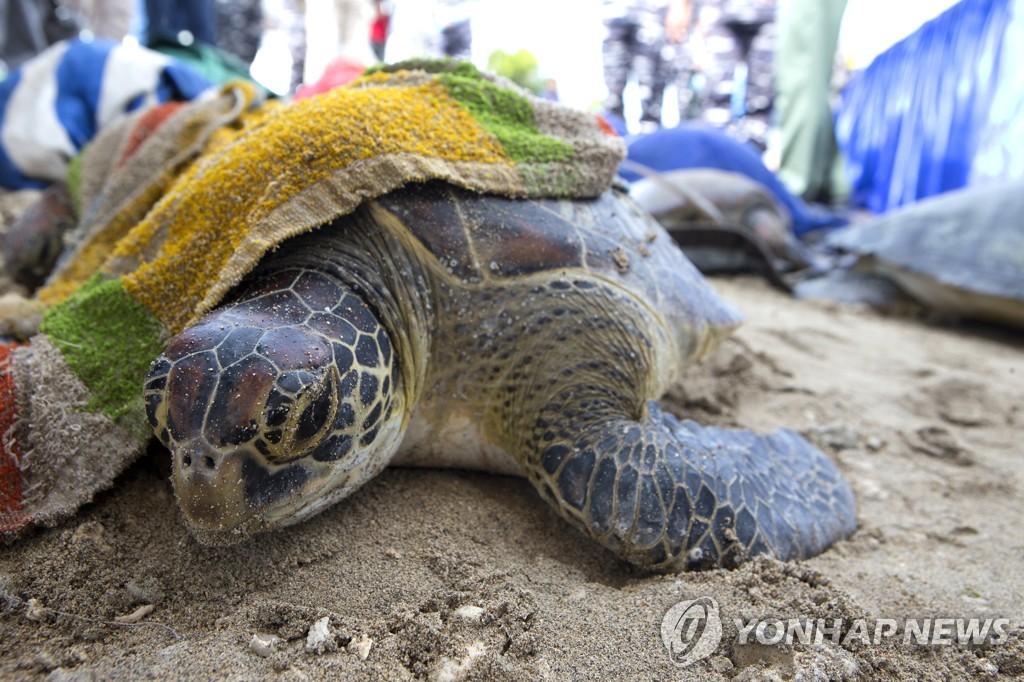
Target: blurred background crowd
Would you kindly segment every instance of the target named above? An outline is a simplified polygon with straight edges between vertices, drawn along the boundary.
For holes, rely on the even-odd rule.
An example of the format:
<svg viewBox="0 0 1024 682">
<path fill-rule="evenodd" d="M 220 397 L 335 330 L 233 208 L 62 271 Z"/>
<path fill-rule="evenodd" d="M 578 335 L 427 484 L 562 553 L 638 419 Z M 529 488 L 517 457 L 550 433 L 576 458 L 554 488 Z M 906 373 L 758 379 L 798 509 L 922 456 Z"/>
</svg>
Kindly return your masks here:
<svg viewBox="0 0 1024 682">
<path fill-rule="evenodd" d="M 1016 138 L 1016 117 L 1003 113 L 1019 108 L 1012 56 L 1020 0 L 902 0 L 898 3 L 867 0 L 522 0 L 512 3 L 499 0 L 0 0 L 0 78 L 56 41 L 78 36 L 152 48 L 193 64 L 215 83 L 236 76 L 250 77 L 280 96 L 305 96 L 355 78 L 367 65 L 421 56 L 452 56 L 504 75 L 547 98 L 601 113 L 629 140 L 685 125 L 707 125 L 753 148 L 791 193 L 811 202 L 832 205 L 855 204 L 878 212 L 968 182 L 983 173 L 1004 178 L 1020 161 L 1008 140 Z M 900 160 L 918 163 L 909 177 Z"/>
</svg>

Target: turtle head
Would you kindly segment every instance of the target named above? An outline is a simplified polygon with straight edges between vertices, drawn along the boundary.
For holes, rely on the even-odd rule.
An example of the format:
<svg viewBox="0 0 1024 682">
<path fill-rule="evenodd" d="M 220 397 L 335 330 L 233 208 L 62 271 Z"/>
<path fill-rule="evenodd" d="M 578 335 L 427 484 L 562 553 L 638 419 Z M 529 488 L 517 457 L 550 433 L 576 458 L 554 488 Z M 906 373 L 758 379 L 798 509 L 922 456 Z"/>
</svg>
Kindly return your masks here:
<svg viewBox="0 0 1024 682">
<path fill-rule="evenodd" d="M 197 538 L 205 544 L 230 544 L 258 531 L 289 525 L 310 516 L 355 490 L 387 464 L 399 441 L 403 411 L 388 339 L 382 327 L 369 334 L 347 326 L 351 334 L 327 335 L 305 322 L 276 327 L 266 319 L 253 319 L 237 309 L 227 314 L 216 312 L 174 338 L 151 367 L 144 391 L 148 419 L 159 439 L 171 450 L 174 488 L 184 516 Z"/>
</svg>

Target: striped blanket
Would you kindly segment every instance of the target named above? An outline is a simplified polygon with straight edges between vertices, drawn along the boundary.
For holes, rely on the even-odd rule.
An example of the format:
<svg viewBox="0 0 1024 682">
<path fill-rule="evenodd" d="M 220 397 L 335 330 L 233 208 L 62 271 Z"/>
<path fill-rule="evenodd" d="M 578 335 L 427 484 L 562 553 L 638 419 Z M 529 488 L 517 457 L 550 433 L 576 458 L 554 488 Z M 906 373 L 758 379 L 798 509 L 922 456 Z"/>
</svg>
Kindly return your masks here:
<svg viewBox="0 0 1024 682">
<path fill-rule="evenodd" d="M 22 65 L 0 83 L 0 187 L 10 189 L 37 188 L 65 178 L 69 161 L 103 128 L 128 112 L 159 102 L 192 99 L 210 87 L 210 83 L 192 68 L 151 50 L 101 40 L 85 41 L 77 39 L 55 44 Z"/>
</svg>

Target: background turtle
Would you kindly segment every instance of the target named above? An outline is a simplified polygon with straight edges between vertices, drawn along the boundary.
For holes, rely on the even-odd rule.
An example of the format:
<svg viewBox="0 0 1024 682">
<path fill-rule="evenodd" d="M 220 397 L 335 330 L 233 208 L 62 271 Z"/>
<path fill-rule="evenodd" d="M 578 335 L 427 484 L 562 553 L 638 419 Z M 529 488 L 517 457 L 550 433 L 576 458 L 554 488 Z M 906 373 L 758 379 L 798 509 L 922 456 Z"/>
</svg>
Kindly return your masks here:
<svg viewBox="0 0 1024 682">
<path fill-rule="evenodd" d="M 838 266 L 824 277 L 806 280 L 797 285 L 796 294 L 802 297 L 861 301 L 883 308 L 898 308 L 906 295 L 927 309 L 941 314 L 984 320 L 1024 328 L 1024 231 L 1015 217 L 1024 213 L 1024 182 L 1017 180 L 984 187 L 973 187 L 941 195 L 887 215 L 834 232 L 823 243 L 837 258 Z"/>
<path fill-rule="evenodd" d="M 664 413 L 655 402 L 688 361 L 704 355 L 739 321 L 736 313 L 719 299 L 657 224 L 617 190 L 593 200 L 521 200 L 476 194 L 437 182 L 403 187 L 286 244 L 265 258 L 220 306 L 171 340 L 144 383 L 147 414 L 154 431 L 173 453 L 173 484 L 185 517 L 200 541 L 213 544 L 236 541 L 256 531 L 285 526 L 310 516 L 350 493 L 390 463 L 468 467 L 524 475 L 564 519 L 630 562 L 665 568 L 732 564 L 757 553 L 788 559 L 814 555 L 855 528 L 853 493 L 831 461 L 797 434 L 783 429 L 768 435 L 700 426 Z"/>
<path fill-rule="evenodd" d="M 3 235 L 3 256 L 5 273 L 15 282 L 31 290 L 38 288 L 52 270 L 63 248 L 64 235 L 73 228 L 76 222 L 68 185 L 59 181 L 43 190 L 40 197 L 9 225 Z"/>
<path fill-rule="evenodd" d="M 806 204 L 798 197 L 791 194 L 762 160 L 760 151 L 750 144 L 738 140 L 720 129 L 702 123 L 682 123 L 674 128 L 662 128 L 653 132 L 627 137 L 627 158 L 620 170 L 621 175 L 627 182 L 636 182 L 647 175 L 643 168 L 660 173 L 690 169 L 714 169 L 742 174 L 767 190 L 785 210 L 792 221 L 792 231 L 799 237 L 821 230 L 847 224 L 848 220 L 842 213 L 837 213 L 819 206 Z M 623 129 L 619 134 L 628 135 Z"/>
<path fill-rule="evenodd" d="M 645 169 L 645 176 L 630 185 L 630 196 L 663 226 L 683 249 L 689 259 L 705 274 L 732 273 L 751 271 L 760 273 L 773 284 L 787 291 L 791 289 L 781 274 L 806 268 L 811 264 L 810 251 L 792 234 L 792 220 L 788 210 L 762 185 L 744 174 L 710 168 L 694 168 L 659 172 Z M 629 167 L 636 165 L 627 160 L 623 165 Z"/>
</svg>

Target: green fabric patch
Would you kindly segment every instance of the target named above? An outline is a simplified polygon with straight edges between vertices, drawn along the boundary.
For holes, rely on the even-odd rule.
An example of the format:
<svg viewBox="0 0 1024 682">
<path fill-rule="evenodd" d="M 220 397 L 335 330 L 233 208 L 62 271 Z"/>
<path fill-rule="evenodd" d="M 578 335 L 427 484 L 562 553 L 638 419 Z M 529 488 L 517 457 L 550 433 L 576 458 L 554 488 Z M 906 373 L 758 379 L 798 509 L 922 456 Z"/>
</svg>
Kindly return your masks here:
<svg viewBox="0 0 1024 682">
<path fill-rule="evenodd" d="M 86 408 L 91 411 L 101 410 L 136 436 L 146 421 L 137 417 L 143 413 L 142 385 L 151 363 L 163 350 L 166 342 L 166 333 L 147 308 L 133 300 L 123 289 L 120 279 L 111 279 L 97 273 L 66 300 L 46 312 L 40 328 L 62 352 L 69 366 L 92 393 Z"/>
<path fill-rule="evenodd" d="M 437 58 L 421 57 L 414 57 L 400 62 L 375 64 L 365 70 L 364 75 L 369 75 L 377 73 L 396 73 L 409 70 L 421 70 L 432 74 L 449 73 L 454 73 L 469 77 L 480 77 L 480 72 L 472 63 L 444 57 Z"/>
<path fill-rule="evenodd" d="M 72 157 L 67 172 L 66 178 L 73 209 L 76 217 L 81 218 L 82 214 L 81 198 L 82 162 L 82 154 Z"/>
<path fill-rule="evenodd" d="M 471 63 L 440 59 L 418 59 L 369 69 L 366 73 L 393 72 L 402 69 L 421 69 L 438 75 L 438 79 L 446 88 L 454 99 L 471 112 L 480 125 L 499 139 L 506 154 L 518 163 L 531 163 L 568 161 L 575 155 L 572 145 L 566 141 L 540 133 L 535 122 L 533 108 L 529 100 L 518 93 L 491 82 Z"/>
<path fill-rule="evenodd" d="M 509 157 L 520 163 L 567 161 L 573 157 L 574 151 L 569 142 L 539 133 L 534 118 L 533 107 L 526 98 L 515 92 L 500 87 L 480 77 L 468 77 L 455 73 L 446 73 L 438 76 L 453 98 L 469 110 L 480 125 L 498 138 Z"/>
</svg>

